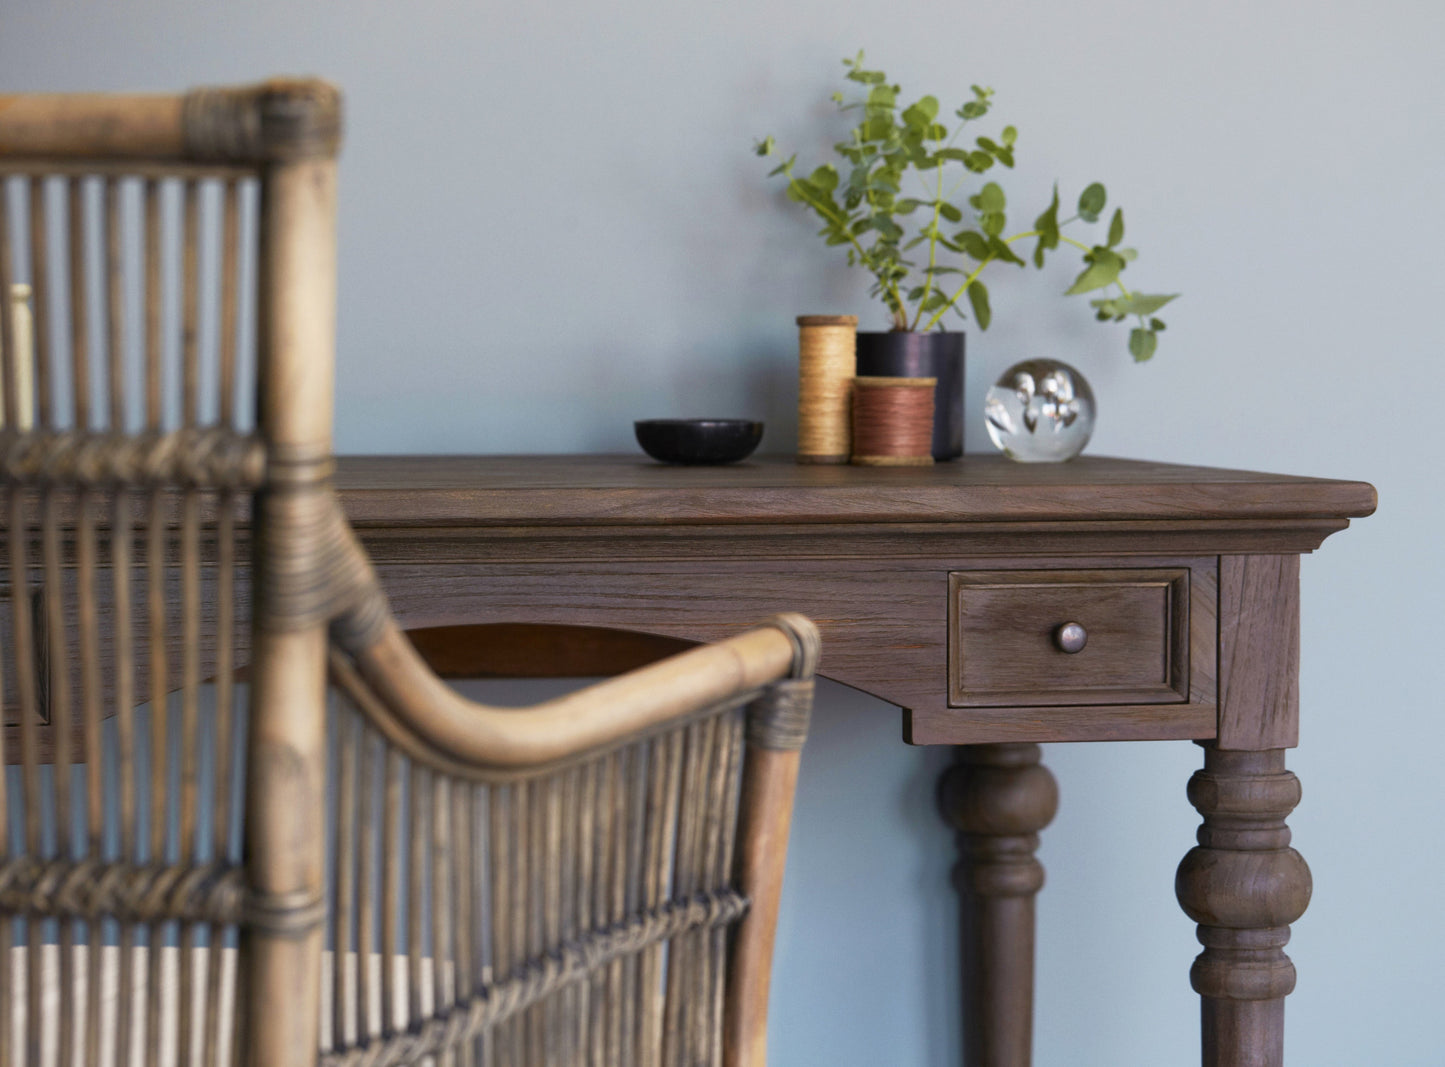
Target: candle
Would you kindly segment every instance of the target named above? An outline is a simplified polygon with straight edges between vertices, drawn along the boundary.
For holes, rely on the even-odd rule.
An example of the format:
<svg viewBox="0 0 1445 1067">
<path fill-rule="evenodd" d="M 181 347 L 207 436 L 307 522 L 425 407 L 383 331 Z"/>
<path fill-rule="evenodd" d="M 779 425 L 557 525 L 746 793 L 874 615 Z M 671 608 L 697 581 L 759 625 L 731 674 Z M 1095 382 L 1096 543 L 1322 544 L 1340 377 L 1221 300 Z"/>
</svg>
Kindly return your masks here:
<svg viewBox="0 0 1445 1067">
<path fill-rule="evenodd" d="M 26 284 L 14 284 L 11 288 L 9 305 L 15 349 L 13 374 L 17 385 L 17 425 L 21 431 L 32 429 L 34 421 L 34 368 L 33 319 L 30 307 L 31 287 Z M 0 403 L 0 429 L 5 425 L 4 391 L 9 385 L 8 377 L 0 374 Z"/>
</svg>

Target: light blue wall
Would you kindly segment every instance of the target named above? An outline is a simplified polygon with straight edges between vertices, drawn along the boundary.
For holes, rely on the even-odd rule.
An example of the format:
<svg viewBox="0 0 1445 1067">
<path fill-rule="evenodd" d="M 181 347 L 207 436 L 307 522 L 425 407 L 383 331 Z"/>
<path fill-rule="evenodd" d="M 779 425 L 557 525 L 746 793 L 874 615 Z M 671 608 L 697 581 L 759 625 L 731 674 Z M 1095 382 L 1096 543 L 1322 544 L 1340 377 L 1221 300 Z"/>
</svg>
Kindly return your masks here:
<svg viewBox="0 0 1445 1067">
<path fill-rule="evenodd" d="M 748 145 L 763 132 L 807 149 L 828 142 L 839 57 L 862 46 L 909 91 L 960 100 L 973 81 L 998 89 L 998 115 L 1022 131 L 1011 197 L 1033 215 L 1056 177 L 1069 189 L 1101 177 L 1127 209 L 1139 283 L 1183 290 L 1156 362 L 1130 366 L 1119 338 L 1055 297 L 1068 271 L 998 279 L 993 331 L 969 338 L 971 405 L 1003 366 L 1027 355 L 1062 355 L 1089 374 L 1102 405 L 1095 452 L 1366 479 L 1380 487 L 1381 513 L 1332 540 L 1303 566 L 1303 742 L 1293 759 L 1306 795 L 1291 824 L 1316 876 L 1316 897 L 1290 948 L 1302 975 L 1289 1007 L 1292 1063 L 1437 1067 L 1445 1058 L 1438 1026 L 1445 826 L 1438 764 L 1445 742 L 1437 615 L 1445 595 L 1441 557 L 1441 183 L 1445 178 L 1445 7 L 1423 0 L 1160 4 L 1129 0 L 863 4 L 860 0 L 507 4 L 137 0 L 122 4 L 0 0 L 0 89 L 169 88 L 283 72 L 321 72 L 347 87 L 350 110 L 343 182 L 338 442 L 345 451 L 629 449 L 633 417 L 710 412 L 764 416 L 773 450 L 790 448 L 795 313 L 854 310 L 881 326 L 861 284 L 763 180 Z M 945 754 L 901 747 L 892 710 L 843 689 L 828 689 L 804 768 L 775 985 L 774 1061 L 782 1066 L 956 1063 L 950 840 L 931 814 L 931 785 Z M 1182 788 L 1199 755 L 1190 745 L 1054 746 L 1045 755 L 1062 783 L 1063 807 L 1041 850 L 1051 879 L 1040 905 L 1037 1063 L 1073 1067 L 1168 1067 L 1192 1062 L 1196 1005 L 1186 981 L 1193 931 L 1172 900 L 1172 874 L 1197 825 Z"/>
</svg>

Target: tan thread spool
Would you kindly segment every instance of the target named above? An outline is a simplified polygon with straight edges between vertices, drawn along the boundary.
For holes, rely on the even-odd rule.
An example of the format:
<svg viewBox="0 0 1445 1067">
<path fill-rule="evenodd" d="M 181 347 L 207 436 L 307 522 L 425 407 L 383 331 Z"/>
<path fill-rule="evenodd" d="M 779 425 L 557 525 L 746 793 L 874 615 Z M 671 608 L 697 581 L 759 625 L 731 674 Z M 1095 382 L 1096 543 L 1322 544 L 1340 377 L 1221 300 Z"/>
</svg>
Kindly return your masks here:
<svg viewBox="0 0 1445 1067">
<path fill-rule="evenodd" d="M 919 466 L 933 464 L 932 441 L 936 378 L 877 377 L 861 376 L 856 378 L 853 405 L 853 464 L 872 466 Z"/>
<path fill-rule="evenodd" d="M 797 462 L 805 464 L 842 464 L 848 462 L 851 451 L 850 403 L 856 368 L 856 316 L 799 316 L 799 405 Z"/>
</svg>

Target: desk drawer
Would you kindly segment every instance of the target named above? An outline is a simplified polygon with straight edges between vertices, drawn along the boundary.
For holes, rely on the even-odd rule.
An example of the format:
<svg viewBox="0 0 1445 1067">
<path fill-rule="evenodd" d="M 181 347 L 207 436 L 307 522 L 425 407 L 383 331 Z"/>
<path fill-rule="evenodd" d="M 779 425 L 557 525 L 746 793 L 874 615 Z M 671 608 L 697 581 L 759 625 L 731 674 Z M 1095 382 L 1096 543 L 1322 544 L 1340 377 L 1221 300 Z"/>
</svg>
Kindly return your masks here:
<svg viewBox="0 0 1445 1067">
<path fill-rule="evenodd" d="M 1006 571 L 956 571 L 949 575 L 949 705 L 955 707 L 1031 707 L 1186 703 L 1189 699 L 1189 572 L 1188 568 Z M 1082 628 L 1083 647 L 1069 652 L 1081 634 L 1076 630 L 1065 636 L 1060 630 L 1070 622 Z"/>
</svg>

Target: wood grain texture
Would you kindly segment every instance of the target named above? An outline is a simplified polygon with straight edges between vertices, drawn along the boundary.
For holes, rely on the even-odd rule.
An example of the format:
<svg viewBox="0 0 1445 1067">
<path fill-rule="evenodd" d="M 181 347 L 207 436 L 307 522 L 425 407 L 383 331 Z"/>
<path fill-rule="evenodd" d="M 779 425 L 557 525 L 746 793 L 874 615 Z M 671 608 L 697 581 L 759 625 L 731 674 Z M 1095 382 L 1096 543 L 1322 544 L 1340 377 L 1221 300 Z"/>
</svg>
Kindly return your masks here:
<svg viewBox="0 0 1445 1067">
<path fill-rule="evenodd" d="M 1084 571 L 1000 571 L 954 572 L 949 575 L 950 674 L 949 703 L 961 707 L 1174 703 L 1189 700 L 1189 571 L 1121 568 Z M 1085 628 L 1086 646 L 1071 654 L 1057 646 L 1056 631 L 1070 621 Z"/>
<path fill-rule="evenodd" d="M 1370 514 L 1375 506 L 1374 488 L 1364 483 L 1281 476 L 1100 457 L 1082 457 L 1065 464 L 1016 464 L 1001 456 L 967 456 L 959 461 L 906 471 L 798 465 L 789 456 L 720 467 L 678 467 L 618 456 L 502 456 L 498 457 L 349 457 L 341 461 L 336 477 L 351 519 L 360 526 L 738 523 L 935 522 L 1263 519 L 1283 522 L 1340 519 Z"/>
<path fill-rule="evenodd" d="M 1268 556 L 1225 556 L 1220 559 L 1220 607 L 1219 628 L 1220 670 L 1218 743 L 1224 749 L 1253 750 L 1295 747 L 1298 743 L 1299 717 L 1299 556 L 1272 555 Z"/>
<path fill-rule="evenodd" d="M 646 563 L 574 563 L 560 568 L 553 560 L 530 564 L 382 566 L 379 572 L 401 625 L 409 629 L 468 623 L 574 625 L 645 633 L 694 642 L 713 641 L 773 614 L 794 609 L 816 620 L 825 637 L 821 673 L 909 710 L 913 743 L 959 743 L 1013 740 L 1083 740 L 1212 737 L 1214 732 L 1212 604 L 1199 616 L 1208 636 L 1191 633 L 1194 690 L 1188 703 L 1046 708 L 950 709 L 947 694 L 947 575 L 969 563 L 960 559 L 895 561 L 719 561 L 699 560 Z M 1198 596 L 1212 602 L 1214 559 L 1185 561 L 1171 558 L 1154 561 L 1204 575 Z M 993 562 L 994 567 L 1035 562 L 1023 558 Z"/>
<path fill-rule="evenodd" d="M 1031 1060 L 1035 919 L 1035 897 L 1044 885 L 1044 869 L 1035 856 L 1040 833 L 1052 820 L 1058 808 L 1058 787 L 1052 775 L 1040 762 L 1040 748 L 1033 744 L 964 745 L 939 783 L 940 810 L 955 832 L 961 857 L 954 871 L 954 884 L 960 895 L 965 1067 L 1027 1067 Z"/>
<path fill-rule="evenodd" d="M 1283 950 L 1290 938 L 1290 925 L 1303 914 L 1311 898 L 1312 878 L 1304 859 L 1290 846 L 1291 833 L 1285 821 L 1301 797 L 1299 780 L 1286 769 L 1284 749 L 1251 752 L 1229 751 L 1213 744 L 1205 745 L 1205 766 L 1191 777 L 1187 797 L 1203 818 L 1197 845 L 1181 861 L 1176 876 L 1176 896 L 1185 913 L 1197 923 L 1197 938 L 1203 947 L 1190 972 L 1191 984 L 1201 998 L 1203 1067 L 1283 1067 L 1284 1000 L 1296 985 L 1295 966 Z"/>
</svg>

